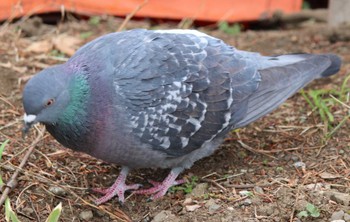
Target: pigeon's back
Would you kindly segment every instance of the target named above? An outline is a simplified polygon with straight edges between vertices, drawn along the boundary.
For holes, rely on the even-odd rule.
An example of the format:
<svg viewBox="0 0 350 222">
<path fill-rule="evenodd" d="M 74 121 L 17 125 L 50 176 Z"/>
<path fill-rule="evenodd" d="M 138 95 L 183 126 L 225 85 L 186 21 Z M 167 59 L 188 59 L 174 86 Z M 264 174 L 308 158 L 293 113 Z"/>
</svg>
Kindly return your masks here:
<svg viewBox="0 0 350 222">
<path fill-rule="evenodd" d="M 82 58 L 89 64 L 95 64 L 90 70 L 97 75 L 107 75 L 112 86 L 119 109 L 119 115 L 123 117 L 124 127 L 128 129 L 140 147 L 134 148 L 125 147 L 124 153 L 120 152 L 116 155 L 112 155 L 113 147 L 100 147 L 108 155 L 98 157 L 111 162 L 120 163 L 134 167 L 171 167 L 178 166 L 189 167 L 195 161 L 212 153 L 229 131 L 235 128 L 242 127 L 265 115 L 273 110 L 301 88 L 314 79 L 336 73 L 339 69 L 340 59 L 333 55 L 317 55 L 299 54 L 270 57 L 265 57 L 255 53 L 240 51 L 226 44 L 222 41 L 199 32 L 178 30 L 162 31 L 134 30 L 125 32 L 110 34 L 83 46 L 70 61 L 78 61 Z M 134 149 L 142 150 L 144 154 L 139 157 L 133 156 L 131 160 L 125 160 L 131 157 Z M 154 156 L 159 154 L 159 161 L 150 162 L 150 155 Z M 112 137 L 118 131 L 105 133 Z M 104 61 L 101 66 L 94 61 Z"/>
</svg>

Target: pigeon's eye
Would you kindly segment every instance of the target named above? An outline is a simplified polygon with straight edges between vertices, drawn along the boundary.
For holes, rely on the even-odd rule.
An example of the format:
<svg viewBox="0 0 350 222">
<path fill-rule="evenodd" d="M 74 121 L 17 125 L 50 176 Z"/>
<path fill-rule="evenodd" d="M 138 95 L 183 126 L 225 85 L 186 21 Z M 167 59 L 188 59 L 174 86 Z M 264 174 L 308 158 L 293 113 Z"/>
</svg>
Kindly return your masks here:
<svg viewBox="0 0 350 222">
<path fill-rule="evenodd" d="M 47 107 L 53 104 L 54 103 L 54 99 L 50 99 L 46 102 L 45 106 Z"/>
</svg>

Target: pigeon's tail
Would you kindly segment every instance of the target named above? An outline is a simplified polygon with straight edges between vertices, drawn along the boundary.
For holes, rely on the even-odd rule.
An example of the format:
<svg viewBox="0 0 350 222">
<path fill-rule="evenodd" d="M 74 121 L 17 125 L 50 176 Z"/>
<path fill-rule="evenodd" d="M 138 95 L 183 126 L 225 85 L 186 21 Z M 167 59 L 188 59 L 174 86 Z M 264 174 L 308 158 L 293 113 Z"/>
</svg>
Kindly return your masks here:
<svg viewBox="0 0 350 222">
<path fill-rule="evenodd" d="M 321 56 L 326 56 L 331 62 L 331 63 L 327 69 L 323 72 L 322 71 L 321 77 L 327 77 L 331 75 L 335 74 L 340 70 L 341 64 L 341 60 L 337 55 L 331 54 L 325 54 Z"/>
<path fill-rule="evenodd" d="M 339 71 L 341 63 L 340 57 L 330 54 L 315 55 L 309 54 L 291 54 L 289 55 L 285 55 L 273 57 L 264 57 L 264 61 L 261 60 L 260 67 L 261 81 L 256 91 L 248 98 L 247 111 L 245 117 L 233 126 L 236 128 L 242 127 L 271 112 L 291 96 L 314 79 L 325 77 L 332 75 Z"/>
</svg>

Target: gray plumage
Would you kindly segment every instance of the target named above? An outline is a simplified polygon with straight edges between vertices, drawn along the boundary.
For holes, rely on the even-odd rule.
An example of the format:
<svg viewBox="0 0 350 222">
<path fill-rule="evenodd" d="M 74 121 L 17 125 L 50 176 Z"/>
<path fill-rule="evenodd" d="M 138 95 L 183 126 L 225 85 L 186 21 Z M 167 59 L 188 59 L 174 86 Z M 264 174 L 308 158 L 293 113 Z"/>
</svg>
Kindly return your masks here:
<svg viewBox="0 0 350 222">
<path fill-rule="evenodd" d="M 301 88 L 314 79 L 331 75 L 338 71 L 341 63 L 339 57 L 331 54 L 314 55 L 310 54 L 294 54 L 268 57 L 255 53 L 237 50 L 220 40 L 196 31 L 188 30 L 151 31 L 143 30 L 133 30 L 105 35 L 85 45 L 66 63 L 44 70 L 29 81 L 24 91 L 23 100 L 26 116 L 34 115 L 36 120 L 29 123 L 41 122 L 45 124 L 49 132 L 63 145 L 72 149 L 82 151 L 103 160 L 132 168 L 156 167 L 165 168 L 189 168 L 195 161 L 211 154 L 223 140 L 228 132 L 234 129 L 245 126 L 272 111 Z M 48 107 L 43 104 L 51 97 L 55 103 Z"/>
</svg>

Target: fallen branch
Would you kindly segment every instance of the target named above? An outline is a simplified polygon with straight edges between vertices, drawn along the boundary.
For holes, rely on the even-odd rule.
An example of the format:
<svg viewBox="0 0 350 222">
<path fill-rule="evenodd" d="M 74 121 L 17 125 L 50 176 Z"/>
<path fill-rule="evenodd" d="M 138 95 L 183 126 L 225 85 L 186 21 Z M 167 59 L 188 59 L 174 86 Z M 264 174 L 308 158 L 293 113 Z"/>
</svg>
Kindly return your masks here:
<svg viewBox="0 0 350 222">
<path fill-rule="evenodd" d="M 44 135 L 45 129 L 44 127 L 40 132 L 39 130 L 39 134 L 37 137 L 32 143 L 29 147 L 28 151 L 27 152 L 23 158 L 20 164 L 10 179 L 8 183 L 6 183 L 5 188 L 0 198 L 0 206 L 1 208 L 11 190 L 12 189 L 15 187 L 16 183 L 16 179 L 19 173 L 23 168 L 27 162 L 27 161 L 29 157 L 33 151 L 36 145 L 40 142 Z"/>
</svg>

